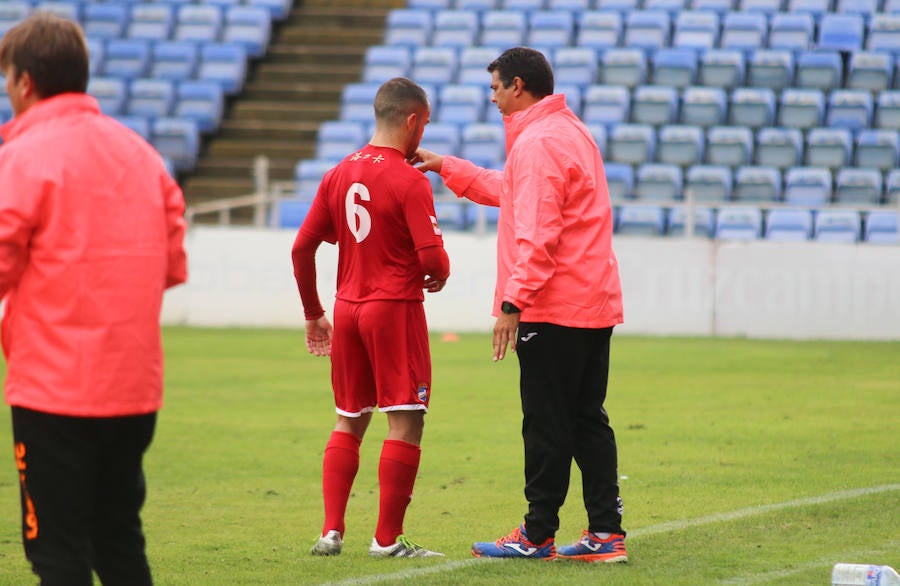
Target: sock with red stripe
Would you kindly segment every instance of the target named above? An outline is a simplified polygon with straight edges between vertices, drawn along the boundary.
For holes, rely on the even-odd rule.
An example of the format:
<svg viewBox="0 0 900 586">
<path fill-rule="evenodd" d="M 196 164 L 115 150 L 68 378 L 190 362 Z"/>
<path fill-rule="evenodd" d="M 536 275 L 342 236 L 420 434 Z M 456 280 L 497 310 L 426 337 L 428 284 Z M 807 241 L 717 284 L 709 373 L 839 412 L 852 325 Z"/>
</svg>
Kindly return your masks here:
<svg viewBox="0 0 900 586">
<path fill-rule="evenodd" d="M 378 522 L 375 537 L 379 545 L 386 546 L 396 543 L 396 539 L 403 531 L 403 522 L 408 505 L 411 499 L 420 459 L 421 450 L 419 446 L 396 440 L 384 440 L 379 466 L 380 506 Z"/>
<path fill-rule="evenodd" d="M 325 519 L 322 535 L 333 529 L 339 531 L 343 537 L 345 527 L 345 515 L 347 504 L 353 483 L 359 467 L 359 452 L 361 439 L 349 433 L 338 431 L 333 431 L 326 447 L 323 460 L 323 472 L 322 483 L 325 513 Z"/>
</svg>

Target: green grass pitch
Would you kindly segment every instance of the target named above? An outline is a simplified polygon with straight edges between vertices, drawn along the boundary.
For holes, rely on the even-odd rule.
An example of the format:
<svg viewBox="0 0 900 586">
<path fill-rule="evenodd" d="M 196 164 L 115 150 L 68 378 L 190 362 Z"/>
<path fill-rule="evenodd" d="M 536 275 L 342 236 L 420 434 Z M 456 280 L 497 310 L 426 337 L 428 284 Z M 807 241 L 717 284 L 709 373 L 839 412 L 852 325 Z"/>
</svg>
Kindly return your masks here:
<svg viewBox="0 0 900 586">
<path fill-rule="evenodd" d="M 619 565 L 474 560 L 468 552 L 472 541 L 497 539 L 518 524 L 525 510 L 516 358 L 492 364 L 489 335 L 464 334 L 454 343 L 432 336 L 434 378 L 431 410 L 427 417 L 420 475 L 406 521 L 406 533 L 424 545 L 447 553 L 446 560 L 373 560 L 366 557 L 377 514 L 377 458 L 386 427 L 384 415 L 377 414 L 362 449 L 360 470 L 349 505 L 344 553 L 339 558 L 314 558 L 307 553 L 321 524 L 320 472 L 322 451 L 334 420 L 327 361 L 306 354 L 302 331 L 166 328 L 167 399 L 146 461 L 149 495 L 143 514 L 152 568 L 159 585 L 285 585 L 326 583 L 499 584 L 513 580 L 541 585 L 589 583 L 616 585 L 779 584 L 828 584 L 831 565 L 840 561 L 900 565 L 900 343 L 824 342 L 613 337 L 608 410 L 617 433 L 630 563 Z M 21 551 L 17 484 L 7 410 L 0 418 L 0 433 L 8 448 L 0 451 L 0 585 L 36 584 Z M 577 467 L 573 468 L 572 483 L 557 539 L 560 544 L 576 540 L 585 522 Z"/>
</svg>

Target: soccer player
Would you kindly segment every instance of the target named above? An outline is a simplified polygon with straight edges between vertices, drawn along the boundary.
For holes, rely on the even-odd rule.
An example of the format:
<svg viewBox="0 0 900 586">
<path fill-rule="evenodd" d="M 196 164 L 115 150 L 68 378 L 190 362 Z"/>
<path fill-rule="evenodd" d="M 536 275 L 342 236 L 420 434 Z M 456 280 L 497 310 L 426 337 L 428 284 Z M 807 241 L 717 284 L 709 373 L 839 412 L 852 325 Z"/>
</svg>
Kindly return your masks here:
<svg viewBox="0 0 900 586">
<path fill-rule="evenodd" d="M 374 100 L 376 128 L 369 145 L 348 156 L 325 175 L 307 217 L 299 231 L 292 250 L 295 275 L 306 319 L 306 344 L 309 352 L 318 356 L 330 355 L 337 421 L 326 447 L 323 460 L 324 527 L 311 552 L 315 555 L 337 555 L 342 549 L 347 502 L 359 464 L 359 448 L 375 408 L 387 413 L 389 431 L 382 448 L 379 466 L 380 505 L 377 527 L 368 553 L 376 557 L 429 557 L 443 555 L 421 547 L 403 535 L 403 523 L 419 467 L 421 438 L 431 391 L 431 363 L 422 291 L 440 292 L 449 276 L 449 261 L 436 220 L 430 184 L 407 160 L 415 154 L 431 112 L 425 91 L 406 78 L 395 78 L 381 85 Z M 316 287 L 315 252 L 322 241 L 339 245 L 338 272 L 333 327 L 325 316 Z"/>
<path fill-rule="evenodd" d="M 419 149 L 415 160 L 423 171 L 438 171 L 449 188 L 462 197 L 500 208 L 498 228 L 498 265 L 494 307 L 493 359 L 502 361 L 508 348 L 518 351 L 525 454 L 525 495 L 530 506 L 522 524 L 500 540 L 473 544 L 475 557 L 517 557 L 555 559 L 555 534 L 559 526 L 558 511 L 566 497 L 573 458 L 581 470 L 588 528 L 576 544 L 559 548 L 558 557 L 586 561 L 615 562 L 627 560 L 621 518 L 615 438 L 604 405 L 607 389 L 610 342 L 613 327 L 622 321 L 622 300 L 617 261 L 612 248 L 612 213 L 600 151 L 585 126 L 566 105 L 564 94 L 553 94 L 553 73 L 545 57 L 536 50 L 520 47 L 507 50 L 488 66 L 493 98 L 505 120 L 507 159 L 502 172 L 480 168 L 468 161 Z"/>
<path fill-rule="evenodd" d="M 104 585 L 143 586 L 152 584 L 140 514 L 146 491 L 141 460 L 151 441 L 163 392 L 163 367 L 159 317 L 164 289 L 186 281 L 184 202 L 180 188 L 167 173 L 160 155 L 142 138 L 102 112 L 94 98 L 86 94 L 89 75 L 88 51 L 83 33 L 76 23 L 39 11 L 7 31 L 0 42 L 0 63 L 15 118 L 0 128 L 0 294 L 6 302 L 2 326 L 3 349 L 8 365 L 4 396 L 11 407 L 15 455 L 21 491 L 23 541 L 26 556 L 43 585 L 91 586 L 94 571 Z"/>
</svg>

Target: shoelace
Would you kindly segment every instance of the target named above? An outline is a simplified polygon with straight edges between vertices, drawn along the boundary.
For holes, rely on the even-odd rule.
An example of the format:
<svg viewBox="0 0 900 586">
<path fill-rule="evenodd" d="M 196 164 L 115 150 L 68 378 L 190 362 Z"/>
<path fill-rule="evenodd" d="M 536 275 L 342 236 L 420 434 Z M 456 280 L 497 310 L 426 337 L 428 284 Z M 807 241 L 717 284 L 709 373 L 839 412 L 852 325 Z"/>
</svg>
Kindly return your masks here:
<svg viewBox="0 0 900 586">
<path fill-rule="evenodd" d="M 527 541 L 527 539 L 523 539 L 522 533 L 520 527 L 516 527 L 510 534 L 506 536 L 499 539 L 497 543 L 502 544 L 512 542 L 523 541 Z"/>
</svg>

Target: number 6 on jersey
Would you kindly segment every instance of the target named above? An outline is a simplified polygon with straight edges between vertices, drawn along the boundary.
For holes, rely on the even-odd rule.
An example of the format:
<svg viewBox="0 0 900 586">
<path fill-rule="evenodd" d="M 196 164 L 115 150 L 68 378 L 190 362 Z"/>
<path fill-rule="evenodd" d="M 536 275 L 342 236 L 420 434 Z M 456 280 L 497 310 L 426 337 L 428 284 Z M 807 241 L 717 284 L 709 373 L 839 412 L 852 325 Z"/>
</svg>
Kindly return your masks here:
<svg viewBox="0 0 900 586">
<path fill-rule="evenodd" d="M 371 229 L 371 217 L 367 209 L 356 202 L 355 195 L 359 195 L 360 200 L 365 201 L 370 201 L 370 195 L 366 186 L 361 183 L 356 182 L 351 185 L 347 192 L 345 200 L 345 207 L 347 224 L 357 243 L 362 242 L 368 235 Z"/>
</svg>

